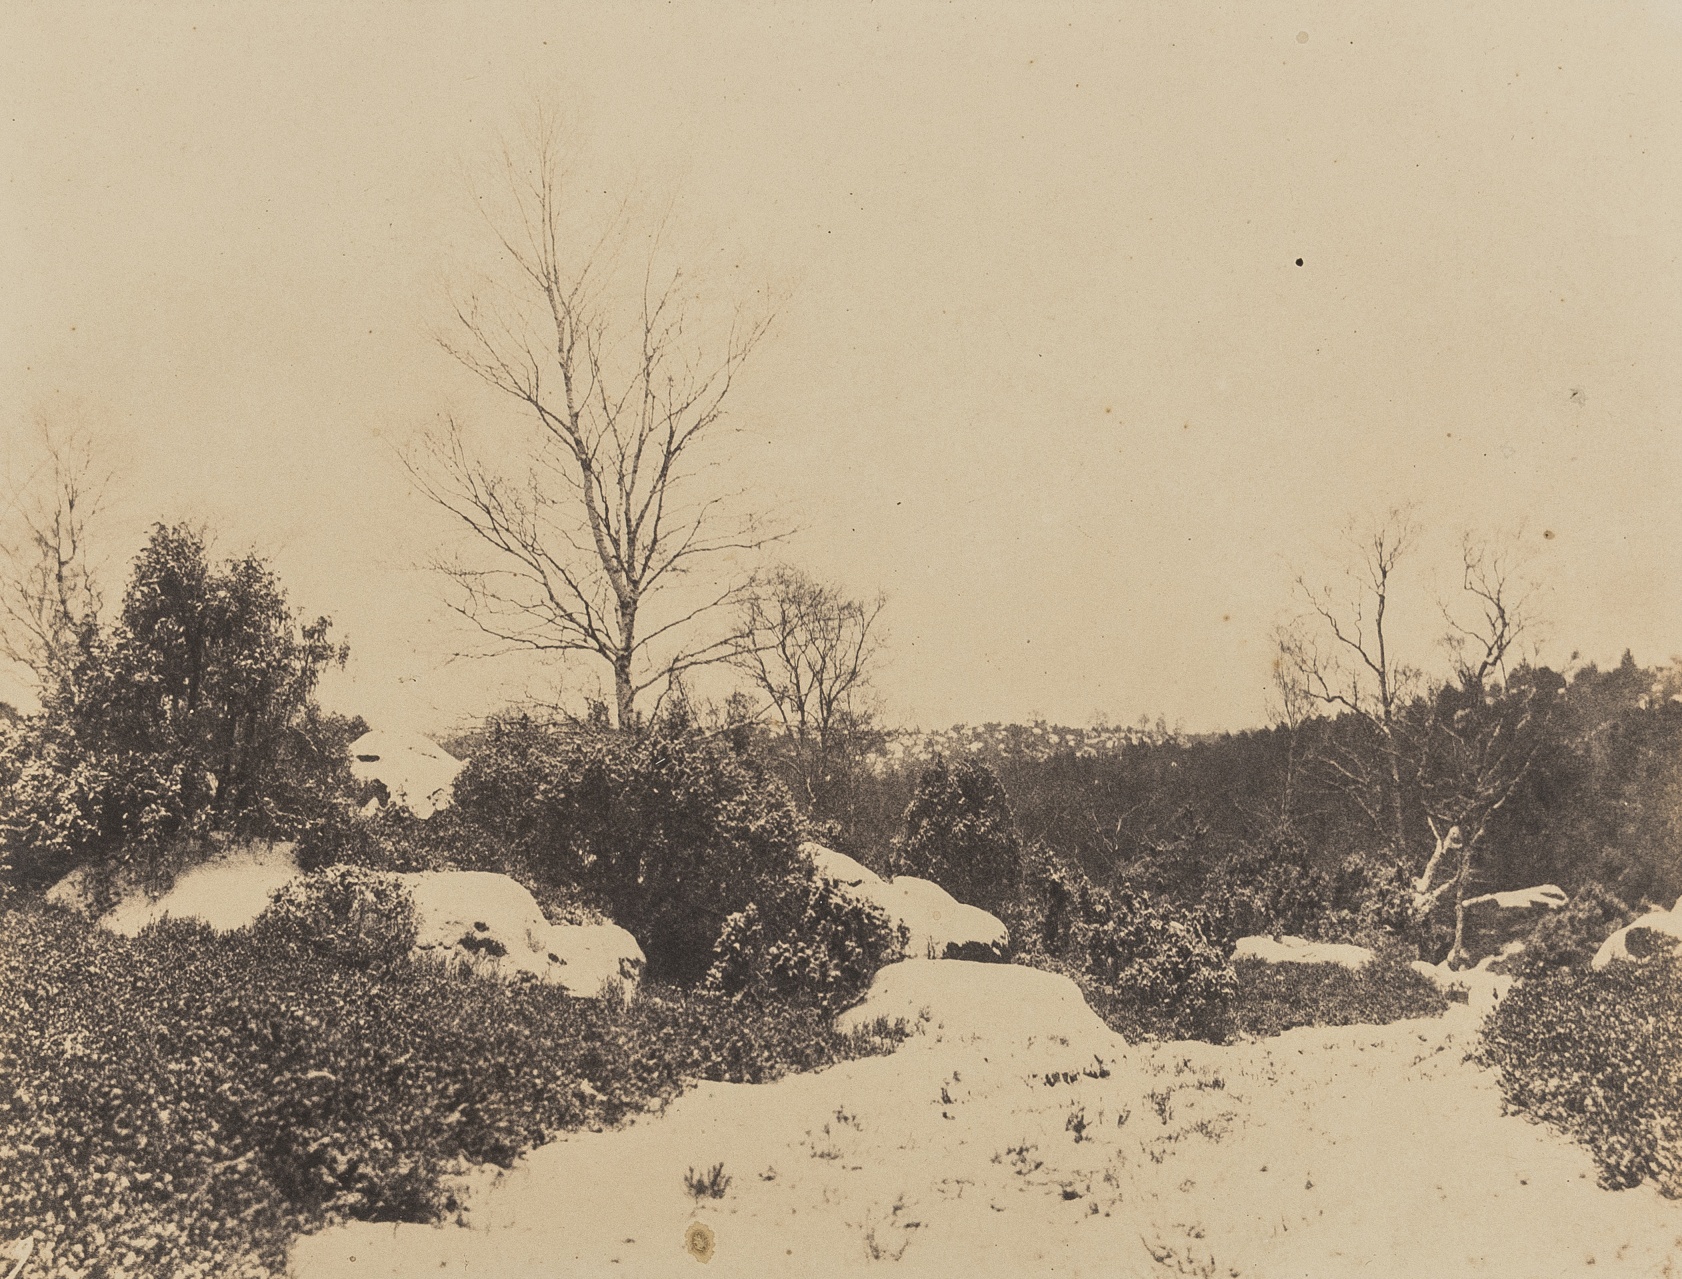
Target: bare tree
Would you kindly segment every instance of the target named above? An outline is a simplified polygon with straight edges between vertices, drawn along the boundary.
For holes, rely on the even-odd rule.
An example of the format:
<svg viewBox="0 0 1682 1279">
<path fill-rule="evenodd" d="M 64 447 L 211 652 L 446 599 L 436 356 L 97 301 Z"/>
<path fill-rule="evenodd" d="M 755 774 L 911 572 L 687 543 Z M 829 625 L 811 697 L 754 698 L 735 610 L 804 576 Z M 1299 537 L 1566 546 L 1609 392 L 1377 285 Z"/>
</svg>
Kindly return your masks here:
<svg viewBox="0 0 1682 1279">
<path fill-rule="evenodd" d="M 741 608 L 740 643 L 735 660 L 767 700 L 794 755 L 802 785 L 810 802 L 818 807 L 838 768 L 851 764 L 874 738 L 868 694 L 871 678 L 884 639 L 879 623 L 886 596 L 857 600 L 795 568 L 783 566 L 760 582 Z"/>
<path fill-rule="evenodd" d="M 1438 602 L 1448 629 L 1443 640 L 1459 680 L 1469 687 L 1480 689 L 1492 677 L 1505 680 L 1510 658 L 1529 640 L 1536 625 L 1536 605 L 1539 589 L 1535 581 L 1523 574 L 1522 532 L 1506 537 L 1481 537 L 1469 531 L 1461 538 L 1461 590 L 1456 598 Z"/>
<path fill-rule="evenodd" d="M 1397 567 L 1416 542 L 1419 529 L 1409 510 L 1398 508 L 1371 529 L 1349 539 L 1356 551 L 1341 588 L 1312 589 L 1297 580 L 1309 610 L 1281 633 L 1276 675 L 1287 724 L 1300 725 L 1304 706 L 1354 717 L 1367 728 L 1373 749 L 1334 739 L 1323 760 L 1343 782 L 1377 829 L 1385 831 L 1398 857 L 1407 861 L 1408 812 L 1423 816 L 1433 836 L 1433 851 L 1412 884 L 1414 915 L 1423 921 L 1451 894 L 1457 911 L 1452 956 L 1463 954 L 1464 902 L 1494 821 L 1530 773 L 1539 738 L 1531 729 L 1540 710 L 1532 686 L 1512 666 L 1535 627 L 1536 586 L 1522 576 L 1517 539 L 1462 537 L 1459 589 L 1438 602 L 1447 627 L 1443 642 L 1453 677 L 1430 680 L 1398 656 L 1391 628 Z"/>
<path fill-rule="evenodd" d="M 1340 582 L 1315 588 L 1300 574 L 1295 583 L 1309 613 L 1279 633 L 1279 656 L 1274 669 L 1283 702 L 1295 712 L 1310 704 L 1332 715 L 1351 714 L 1370 728 L 1379 745 L 1380 765 L 1376 778 L 1364 754 L 1340 750 L 1327 759 L 1378 830 L 1385 832 L 1399 856 L 1405 855 L 1404 748 L 1401 712 L 1420 684 L 1420 671 L 1398 659 L 1390 627 L 1396 572 L 1416 541 L 1420 530 L 1410 507 L 1394 508 L 1372 527 L 1347 526 L 1344 537 L 1354 552 Z"/>
<path fill-rule="evenodd" d="M 452 605 L 502 648 L 595 655 L 611 668 L 617 723 L 633 726 L 641 693 L 736 652 L 735 635 L 710 633 L 697 623 L 743 598 L 747 580 L 720 572 L 731 553 L 757 550 L 776 536 L 750 517 L 731 518 L 724 495 L 694 492 L 706 445 L 723 429 L 726 402 L 746 361 L 767 332 L 770 316 L 736 308 L 714 346 L 701 336 L 697 297 L 682 269 L 660 269 L 661 233 L 658 229 L 640 247 L 624 205 L 589 236 L 572 234 L 560 128 L 552 114 L 537 116 L 526 161 L 504 147 L 501 166 L 513 212 L 490 226 L 511 286 L 486 285 L 452 302 L 453 324 L 440 343 L 463 367 L 520 405 L 528 430 L 524 474 L 508 476 L 475 452 L 458 418 L 422 438 L 404 460 L 422 493 L 455 517 L 480 554 L 437 562 L 453 589 Z M 679 601 L 651 620 L 649 604 L 658 596 Z M 628 289 L 623 263 L 633 256 L 641 260 Z"/>
<path fill-rule="evenodd" d="M 1520 539 L 1480 539 L 1468 534 L 1462 538 L 1462 588 L 1459 600 L 1440 603 L 1449 628 L 1443 642 L 1453 661 L 1455 681 L 1437 690 L 1419 731 L 1421 796 L 1434 839 L 1434 852 L 1414 884 L 1414 913 L 1423 919 L 1450 891 L 1454 894 L 1455 926 L 1450 962 L 1464 955 L 1464 903 L 1493 822 L 1530 774 L 1541 739 L 1532 727 L 1547 710 L 1529 680 L 1513 677 L 1508 664 L 1536 627 L 1537 585 L 1521 573 Z M 1434 879 L 1447 859 L 1453 871 L 1441 880 Z"/>
<path fill-rule="evenodd" d="M 18 470 L 24 477 L 5 493 L 4 534 L 0 539 L 0 655 L 31 670 L 43 690 L 68 677 L 76 644 L 84 624 L 98 615 L 102 603 L 92 548 L 91 530 L 102 511 L 112 475 L 101 467 L 91 434 L 79 427 L 60 429 L 43 418 L 36 422 L 36 456 Z"/>
</svg>

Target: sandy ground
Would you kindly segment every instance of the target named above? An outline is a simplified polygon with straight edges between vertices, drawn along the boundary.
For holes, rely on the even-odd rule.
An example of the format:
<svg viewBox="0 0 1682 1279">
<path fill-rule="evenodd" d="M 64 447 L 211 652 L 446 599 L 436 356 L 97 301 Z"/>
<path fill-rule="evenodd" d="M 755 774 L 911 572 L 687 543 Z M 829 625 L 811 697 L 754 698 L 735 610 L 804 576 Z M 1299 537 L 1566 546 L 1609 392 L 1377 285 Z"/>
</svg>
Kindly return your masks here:
<svg viewBox="0 0 1682 1279">
<path fill-rule="evenodd" d="M 1502 1112 L 1493 1078 L 1463 1060 L 1475 1037 L 1475 1012 L 1460 1005 L 1443 1018 L 1375 1027 L 1308 1029 L 1237 1047 L 1171 1044 L 1130 1048 L 1102 1027 L 1062 980 L 1023 969 L 945 962 L 900 965 L 899 986 L 875 993 L 875 1008 L 929 1007 L 919 1033 L 896 1053 L 762 1086 L 703 1084 L 665 1111 L 613 1132 L 576 1134 L 535 1151 L 512 1170 L 478 1179 L 463 1227 L 348 1225 L 299 1242 L 293 1265 L 299 1279 L 381 1276 L 824 1275 L 889 1270 L 912 1275 L 1242 1276 L 1246 1279 L 1304 1279 L 1323 1276 L 1682 1276 L 1682 1206 L 1649 1189 L 1601 1191 L 1588 1155 L 1552 1132 Z M 692 1198 L 684 1174 L 721 1164 L 730 1181 L 721 1197 Z"/>
</svg>

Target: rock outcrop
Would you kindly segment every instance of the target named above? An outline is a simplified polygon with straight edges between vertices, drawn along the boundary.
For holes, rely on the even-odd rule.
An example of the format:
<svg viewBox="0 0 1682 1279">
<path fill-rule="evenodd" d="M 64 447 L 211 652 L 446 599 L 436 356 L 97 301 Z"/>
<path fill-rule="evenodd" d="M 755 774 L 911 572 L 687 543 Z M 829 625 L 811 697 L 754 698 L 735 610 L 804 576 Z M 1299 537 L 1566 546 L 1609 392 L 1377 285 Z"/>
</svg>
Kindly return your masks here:
<svg viewBox="0 0 1682 1279">
<path fill-rule="evenodd" d="M 1682 899 L 1680 897 L 1671 911 L 1650 912 L 1615 932 L 1604 942 L 1591 961 L 1592 968 L 1601 971 L 1615 961 L 1635 960 L 1661 954 L 1682 953 Z"/>
<path fill-rule="evenodd" d="M 1268 963 L 1335 964 L 1353 970 L 1363 969 L 1375 959 L 1373 950 L 1356 945 L 1316 942 L 1293 936 L 1252 936 L 1239 939 L 1235 944 L 1233 959 L 1253 959 Z"/>
<path fill-rule="evenodd" d="M 1129 1044 L 1098 1017 L 1070 978 L 1022 965 L 912 959 L 884 966 L 877 974 L 862 1002 L 836 1017 L 836 1028 L 844 1032 L 870 1026 L 879 1019 L 904 1020 L 915 1031 L 905 1046 L 965 1043 L 984 1046 L 995 1053 L 1050 1055 L 1073 1069 L 1095 1069 L 1095 1058 L 1107 1068 L 1127 1057 Z"/>
<path fill-rule="evenodd" d="M 418 919 L 416 954 L 465 965 L 508 980 L 524 976 L 563 987 L 570 995 L 595 998 L 610 984 L 633 990 L 640 982 L 646 958 L 633 936 L 614 923 L 550 925 L 532 894 L 508 876 L 487 872 L 441 871 L 408 873 L 400 876 L 413 895 Z"/>
<path fill-rule="evenodd" d="M 858 861 L 848 856 L 814 842 L 806 842 L 800 846 L 800 852 L 811 860 L 816 873 L 846 887 L 858 887 L 867 883 L 882 883 L 882 878 Z"/>
<path fill-rule="evenodd" d="M 403 804 L 419 817 L 426 817 L 450 803 L 453 784 L 464 764 L 422 734 L 375 730 L 363 735 L 350 745 L 352 774 L 362 783 L 378 783 L 384 787 L 389 802 Z"/>
<path fill-rule="evenodd" d="M 906 875 L 885 880 L 852 858 L 810 842 L 801 849 L 810 858 L 817 873 L 832 880 L 851 893 L 880 907 L 896 925 L 903 925 L 907 932 L 907 956 L 912 958 L 1004 961 L 1010 952 L 1008 927 L 987 911 L 959 902 L 934 882 Z"/>
</svg>

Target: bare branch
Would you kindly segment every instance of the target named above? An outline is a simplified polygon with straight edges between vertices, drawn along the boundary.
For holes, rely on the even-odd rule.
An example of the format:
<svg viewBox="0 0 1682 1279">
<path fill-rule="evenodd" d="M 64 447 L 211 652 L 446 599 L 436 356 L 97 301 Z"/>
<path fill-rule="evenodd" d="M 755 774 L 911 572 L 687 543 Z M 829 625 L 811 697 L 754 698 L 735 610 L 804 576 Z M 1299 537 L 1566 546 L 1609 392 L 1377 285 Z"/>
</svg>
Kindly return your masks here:
<svg viewBox="0 0 1682 1279">
<path fill-rule="evenodd" d="M 539 650 L 589 652 L 613 668 L 619 724 L 635 723 L 639 693 L 735 652 L 737 635 L 692 635 L 707 619 L 737 603 L 744 583 L 728 581 L 731 558 L 760 551 L 780 533 L 730 515 L 725 498 L 698 491 L 705 446 L 726 421 L 726 406 L 741 369 L 770 328 L 770 313 L 744 320 L 741 309 L 716 348 L 706 342 L 685 271 L 662 267 L 664 222 L 646 238 L 634 285 L 621 278 L 636 236 L 624 202 L 588 234 L 571 232 L 572 184 L 561 158 L 564 137 L 554 113 L 540 111 L 529 125 L 526 151 L 504 145 L 500 158 L 508 216 L 488 217 L 493 242 L 509 268 L 509 286 L 483 285 L 451 303 L 454 325 L 439 343 L 462 367 L 518 405 L 533 433 L 526 480 L 505 479 L 469 445 L 458 423 L 421 440 L 405 461 L 419 491 L 452 516 L 477 558 L 448 557 L 437 565 L 452 585 L 456 610 L 497 642 Z M 677 579 L 695 579 L 695 599 L 673 588 Z M 648 610 L 670 599 L 672 606 L 650 625 Z"/>
</svg>

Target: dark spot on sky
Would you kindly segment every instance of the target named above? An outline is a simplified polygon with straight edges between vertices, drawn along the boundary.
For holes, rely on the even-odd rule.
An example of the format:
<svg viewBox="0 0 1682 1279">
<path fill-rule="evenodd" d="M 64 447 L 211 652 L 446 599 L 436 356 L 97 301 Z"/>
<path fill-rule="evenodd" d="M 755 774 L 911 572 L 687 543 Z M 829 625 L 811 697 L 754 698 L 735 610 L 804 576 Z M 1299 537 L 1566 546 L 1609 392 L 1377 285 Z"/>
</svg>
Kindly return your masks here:
<svg viewBox="0 0 1682 1279">
<path fill-rule="evenodd" d="M 1304 265 L 1304 259 L 1299 257 L 1295 260 L 1295 264 L 1300 267 Z"/>
</svg>

